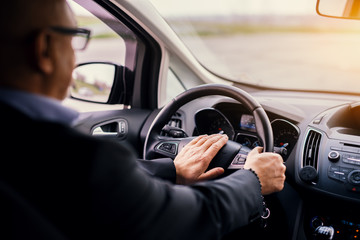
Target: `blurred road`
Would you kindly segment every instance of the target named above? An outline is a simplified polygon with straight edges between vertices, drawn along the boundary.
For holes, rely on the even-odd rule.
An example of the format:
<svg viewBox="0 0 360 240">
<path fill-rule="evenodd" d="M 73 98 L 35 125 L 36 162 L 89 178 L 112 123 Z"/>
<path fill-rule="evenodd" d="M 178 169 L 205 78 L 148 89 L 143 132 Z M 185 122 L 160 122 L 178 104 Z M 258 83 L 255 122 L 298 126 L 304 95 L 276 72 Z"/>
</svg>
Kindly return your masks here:
<svg viewBox="0 0 360 240">
<path fill-rule="evenodd" d="M 353 91 L 360 92 L 360 34 L 327 34 L 305 33 L 270 33 L 266 34 L 247 34 L 239 36 L 217 37 L 205 38 L 203 43 L 200 44 L 205 45 L 214 52 L 213 56 L 206 55 L 202 56 L 200 52 L 195 52 L 204 46 L 196 47 L 200 43 L 192 39 L 185 39 L 190 45 L 194 45 L 194 49 L 195 55 L 198 54 L 198 59 L 206 66 L 213 71 L 221 75 L 229 76 L 233 79 L 252 83 L 256 82 L 260 85 L 278 87 L 338 91 Z"/>
<path fill-rule="evenodd" d="M 125 43 L 120 37 L 118 38 L 91 39 L 87 47 L 84 51 L 80 51 L 76 52 L 76 62 L 79 63 L 94 61 L 95 62 L 111 62 L 115 63 L 119 65 L 124 65 L 125 59 Z"/>
</svg>

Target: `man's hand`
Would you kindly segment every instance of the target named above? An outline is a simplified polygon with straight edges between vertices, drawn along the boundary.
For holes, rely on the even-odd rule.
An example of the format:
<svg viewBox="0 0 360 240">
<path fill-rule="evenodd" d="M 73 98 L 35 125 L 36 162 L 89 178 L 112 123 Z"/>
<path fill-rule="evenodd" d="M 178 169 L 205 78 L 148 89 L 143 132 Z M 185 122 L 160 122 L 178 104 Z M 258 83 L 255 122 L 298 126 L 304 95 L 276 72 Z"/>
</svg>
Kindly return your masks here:
<svg viewBox="0 0 360 240">
<path fill-rule="evenodd" d="M 286 167 L 283 163 L 283 159 L 279 154 L 267 152 L 261 153 L 263 147 L 256 147 L 248 154 L 247 159 L 244 166 L 245 169 L 251 169 L 256 172 L 259 178 L 262 188 L 262 194 L 265 195 L 275 192 L 281 191 L 284 188 L 285 174 Z"/>
<path fill-rule="evenodd" d="M 225 135 L 215 134 L 210 136 L 204 135 L 200 136 L 194 139 L 184 147 L 174 160 L 176 171 L 176 184 L 191 184 L 200 181 L 208 180 L 216 177 L 224 173 L 224 169 L 220 167 L 214 168 L 206 172 L 205 172 L 209 165 L 211 161 L 217 153 L 226 143 L 229 138 Z"/>
</svg>

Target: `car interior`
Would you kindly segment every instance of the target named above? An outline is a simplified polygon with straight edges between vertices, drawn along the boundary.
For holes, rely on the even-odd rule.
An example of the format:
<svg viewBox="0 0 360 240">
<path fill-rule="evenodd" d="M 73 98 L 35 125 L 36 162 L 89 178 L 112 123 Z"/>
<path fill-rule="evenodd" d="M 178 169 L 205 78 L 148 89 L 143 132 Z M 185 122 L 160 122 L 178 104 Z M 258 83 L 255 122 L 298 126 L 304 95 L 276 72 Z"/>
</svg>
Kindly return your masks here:
<svg viewBox="0 0 360 240">
<path fill-rule="evenodd" d="M 343 239 L 356 239 L 360 237 L 360 99 L 359 82 L 346 81 L 347 75 L 340 74 L 341 80 L 337 80 L 337 75 L 327 72 L 316 87 L 307 88 L 292 67 L 281 66 L 280 70 L 275 70 L 272 65 L 262 66 L 263 55 L 243 61 L 225 59 L 215 53 L 217 61 L 225 62 L 224 73 L 231 63 L 239 67 L 252 61 L 261 65 L 252 65 L 256 72 L 265 71 L 261 81 L 251 83 L 243 72 L 233 78 L 218 73 L 223 67 L 206 55 L 198 57 L 197 53 L 203 46 L 195 39 L 190 37 L 192 29 L 186 27 L 184 17 L 170 18 L 162 13 L 175 11 L 173 7 L 161 8 L 161 1 L 127 0 L 75 0 L 68 1 L 76 16 L 80 27 L 92 29 L 92 38 L 86 50 L 77 53 L 77 66 L 73 74 L 74 81 L 70 88 L 70 96 L 64 101 L 64 105 L 79 110 L 80 116 L 75 128 L 89 135 L 128 144 L 133 148 L 138 157 L 149 160 L 161 157 L 174 158 L 184 145 L 196 136 L 204 134 L 222 133 L 228 135 L 229 141 L 208 167 L 222 166 L 226 169 L 225 176 L 242 168 L 248 152 L 256 146 L 263 146 L 265 151 L 273 151 L 281 155 L 287 168 L 285 187 L 281 192 L 264 197 L 271 212 L 266 228 L 250 225 L 229 234 L 223 239 Z M 310 15 L 320 21 L 341 22 L 353 26 L 359 16 L 360 7 L 357 0 L 333 1 L 329 0 L 307 1 L 311 7 Z M 284 38 L 291 35 L 288 31 L 276 29 L 263 38 L 240 27 L 230 30 L 229 26 L 219 34 L 227 39 L 235 36 L 249 44 L 249 37 L 262 41 L 261 45 L 244 47 L 249 51 L 259 48 L 274 37 L 274 31 L 283 32 L 275 36 Z M 227 47 L 226 43 L 217 44 L 211 41 L 219 41 L 209 29 L 220 27 L 213 22 L 207 26 L 198 19 L 211 19 L 201 15 L 192 18 L 202 30 L 201 35 L 211 46 Z M 286 3 L 256 0 L 235 3 L 244 6 L 250 2 L 266 5 L 268 10 L 285 8 Z M 262 24 L 249 17 L 238 17 L 232 12 L 232 19 L 256 23 L 258 28 Z M 270 75 L 277 72 L 286 75 L 286 79 L 273 80 Z M 301 64 L 297 62 L 294 66 L 302 72 L 314 73 L 303 69 Z M 327 35 L 330 40 L 332 35 L 351 34 L 340 31 Z M 304 34 L 314 34 L 298 30 L 297 41 Z M 275 54 L 292 55 L 292 52 L 283 53 L 278 50 Z M 243 35 L 236 33 L 225 31 L 242 31 Z M 319 63 L 327 61 L 324 55 Z M 352 49 L 353 54 L 357 54 L 356 49 Z M 323 68 L 314 64 L 313 68 Z M 350 66 L 343 71 L 351 71 Z M 308 80 L 315 85 L 316 80 Z M 243 55 L 240 51 L 234 55 Z"/>
</svg>

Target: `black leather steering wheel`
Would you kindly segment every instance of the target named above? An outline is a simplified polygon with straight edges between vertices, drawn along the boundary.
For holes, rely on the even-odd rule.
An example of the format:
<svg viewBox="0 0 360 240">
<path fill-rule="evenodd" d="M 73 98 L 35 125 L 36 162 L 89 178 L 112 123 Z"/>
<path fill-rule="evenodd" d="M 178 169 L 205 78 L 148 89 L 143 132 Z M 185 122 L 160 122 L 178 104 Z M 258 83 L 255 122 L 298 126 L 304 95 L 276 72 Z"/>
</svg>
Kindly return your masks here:
<svg viewBox="0 0 360 240">
<path fill-rule="evenodd" d="M 178 109 L 185 104 L 191 101 L 204 96 L 217 95 L 226 96 L 234 99 L 241 103 L 254 117 L 257 133 L 261 141 L 266 152 L 273 152 L 273 134 L 271 124 L 266 113 L 260 104 L 248 93 L 238 88 L 231 86 L 219 84 L 206 84 L 187 90 L 176 97 L 161 110 L 156 117 L 151 125 L 147 134 L 144 146 L 144 159 L 152 159 L 165 156 L 174 159 L 184 146 L 195 137 L 177 138 L 161 136 L 160 134 L 163 128 Z M 229 140 L 225 146 L 220 151 L 210 164 L 209 168 L 218 166 L 227 169 L 237 155 L 239 157 L 240 150 L 244 150 L 240 153 L 247 155 L 249 149 L 236 142 Z"/>
</svg>

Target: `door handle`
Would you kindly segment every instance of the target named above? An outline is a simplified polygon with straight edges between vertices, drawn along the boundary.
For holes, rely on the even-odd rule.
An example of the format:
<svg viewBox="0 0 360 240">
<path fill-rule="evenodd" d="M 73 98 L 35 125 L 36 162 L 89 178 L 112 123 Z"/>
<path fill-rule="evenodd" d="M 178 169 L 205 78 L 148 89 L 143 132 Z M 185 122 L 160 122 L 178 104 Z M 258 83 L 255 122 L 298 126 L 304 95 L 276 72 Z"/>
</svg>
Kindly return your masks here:
<svg viewBox="0 0 360 240">
<path fill-rule="evenodd" d="M 113 138 L 122 139 L 126 137 L 128 130 L 128 126 L 127 121 L 123 119 L 118 119 L 120 120 L 116 120 L 108 121 L 104 123 L 94 126 L 94 127 L 92 131 L 92 135 L 96 137 L 109 138 Z"/>
</svg>

